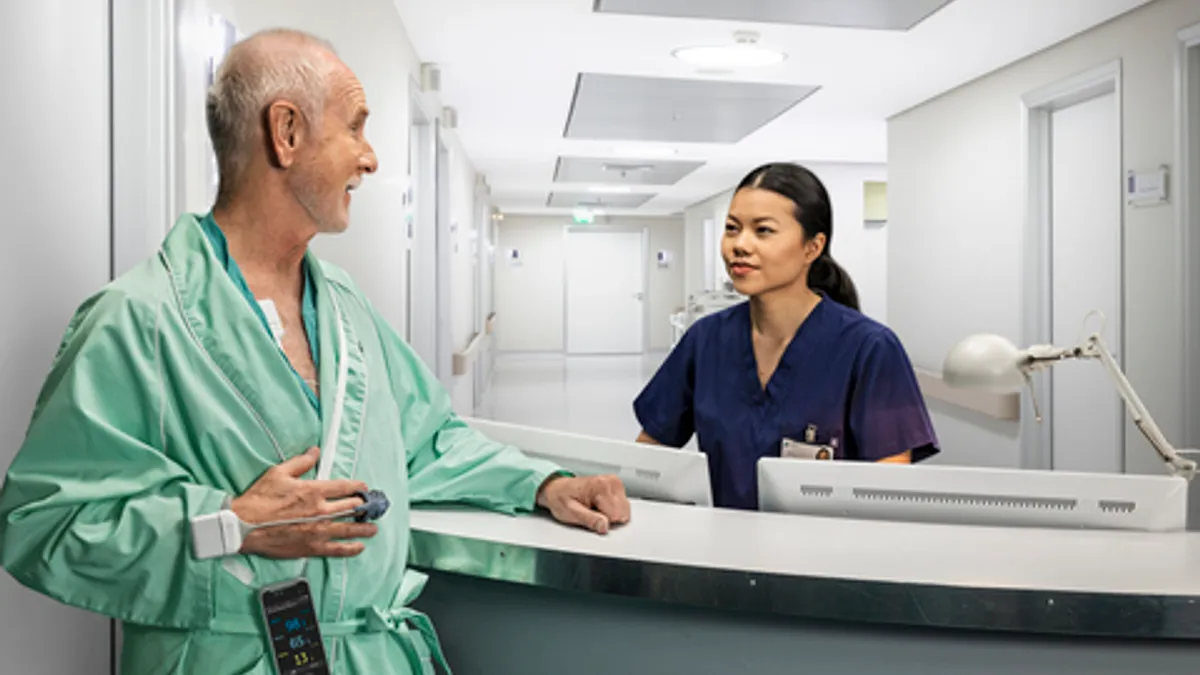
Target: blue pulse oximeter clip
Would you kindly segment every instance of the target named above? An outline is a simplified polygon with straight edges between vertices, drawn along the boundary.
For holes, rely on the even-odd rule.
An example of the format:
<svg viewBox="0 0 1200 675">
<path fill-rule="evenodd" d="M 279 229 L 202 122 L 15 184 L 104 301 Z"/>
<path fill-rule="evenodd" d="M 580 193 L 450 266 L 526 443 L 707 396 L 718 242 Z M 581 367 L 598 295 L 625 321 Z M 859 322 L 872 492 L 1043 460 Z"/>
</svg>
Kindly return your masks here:
<svg viewBox="0 0 1200 675">
<path fill-rule="evenodd" d="M 377 520 L 385 514 L 390 506 L 390 502 L 383 491 L 379 490 L 359 491 L 355 494 L 365 502 L 354 509 L 354 517 L 357 522 L 364 522 Z"/>
</svg>

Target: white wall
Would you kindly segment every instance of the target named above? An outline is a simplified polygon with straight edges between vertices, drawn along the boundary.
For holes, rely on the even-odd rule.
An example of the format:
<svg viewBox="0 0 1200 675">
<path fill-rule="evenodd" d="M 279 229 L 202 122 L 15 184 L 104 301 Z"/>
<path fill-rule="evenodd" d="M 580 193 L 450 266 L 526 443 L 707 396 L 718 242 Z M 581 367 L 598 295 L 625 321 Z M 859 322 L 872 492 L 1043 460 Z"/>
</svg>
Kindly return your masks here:
<svg viewBox="0 0 1200 675">
<path fill-rule="evenodd" d="M 701 292 L 714 290 L 709 267 L 714 259 L 717 267 L 721 267 L 719 249 L 720 243 L 733 194 L 732 189 L 714 196 L 685 210 L 685 298 Z M 714 223 L 710 231 L 705 229 L 705 220 L 710 220 Z M 727 276 L 718 274 L 717 279 L 727 279 Z"/>
<path fill-rule="evenodd" d="M 0 59 L 10 65 L 0 75 L 0 91 L 6 92 L 0 114 L 0 200 L 6 211 L 6 239 L 0 250 L 0 283 L 7 291 L 0 298 L 0 401 L 0 472 L 5 472 L 24 438 L 37 394 L 75 307 L 108 282 L 110 269 L 109 34 L 108 3 L 45 0 L 0 3 Z M 101 617 L 71 609 L 20 587 L 8 574 L 0 571 L 0 672 L 27 675 L 58 675 L 62 673 L 109 673 L 109 622 Z"/>
<path fill-rule="evenodd" d="M 1024 199 L 1023 132 L 1020 101 L 1023 94 L 1121 58 L 1124 72 L 1124 167 L 1141 169 L 1175 162 L 1175 51 L 1177 30 L 1200 21 L 1200 4 L 1192 0 L 1159 0 L 1080 36 L 895 117 L 889 124 L 889 318 L 918 366 L 939 371 L 944 354 L 958 339 L 975 332 L 996 332 L 1019 343 L 1022 333 Z M 1173 207 L 1125 209 L 1126 368 L 1133 383 L 1169 438 L 1179 438 L 1183 430 L 1181 351 L 1179 236 Z M 1019 466 L 1018 424 L 988 423 L 948 407 L 933 414 L 945 450 L 941 461 Z M 1128 424 L 1127 465 L 1131 471 L 1162 472 L 1161 465 L 1133 426 Z"/>
<path fill-rule="evenodd" d="M 887 181 L 888 169 L 885 165 L 802 163 L 819 177 L 829 193 L 834 217 L 832 245 L 831 251 L 834 257 L 852 276 L 860 293 L 864 312 L 880 321 L 886 321 L 886 271 L 869 264 L 868 245 L 864 222 L 864 183 L 868 181 Z M 706 245 L 715 252 L 718 270 L 722 265 L 718 249 L 733 192 L 728 191 L 685 210 L 687 250 L 686 295 L 709 289 L 704 267 Z M 715 237 L 709 239 L 704 232 L 703 221 L 708 218 L 716 220 Z"/>
<path fill-rule="evenodd" d="M 649 331 L 649 348 L 653 351 L 667 350 L 672 346 L 673 332 L 669 319 L 670 315 L 685 308 L 686 298 L 684 291 L 686 267 L 684 221 L 678 217 L 664 222 L 654 221 L 648 224 L 650 268 L 647 274 Z M 662 268 L 657 265 L 655 258 L 658 251 L 668 251 L 672 257 L 668 267 Z"/>
<path fill-rule="evenodd" d="M 499 224 L 495 276 L 496 310 L 498 318 L 497 349 L 503 352 L 561 352 L 565 349 L 564 322 L 565 248 L 564 231 L 571 223 L 563 216 L 510 216 Z M 678 218 L 627 218 L 613 217 L 610 226 L 625 228 L 645 228 L 650 235 L 647 265 L 647 313 L 650 350 L 667 350 L 671 344 L 670 315 L 682 308 L 684 301 L 684 222 Z M 673 260 L 668 268 L 659 268 L 652 258 L 660 249 L 671 252 Z M 513 248 L 520 250 L 520 264 L 514 265 L 507 256 Z M 602 229 L 606 224 L 598 224 L 590 227 Z"/>
</svg>

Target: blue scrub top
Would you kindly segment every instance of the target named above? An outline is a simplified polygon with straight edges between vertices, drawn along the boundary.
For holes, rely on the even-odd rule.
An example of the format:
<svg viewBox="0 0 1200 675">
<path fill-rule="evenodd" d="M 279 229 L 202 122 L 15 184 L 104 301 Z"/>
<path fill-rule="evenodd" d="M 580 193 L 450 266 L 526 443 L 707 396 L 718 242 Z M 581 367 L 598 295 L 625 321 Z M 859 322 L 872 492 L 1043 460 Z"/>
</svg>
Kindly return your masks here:
<svg viewBox="0 0 1200 675">
<path fill-rule="evenodd" d="M 225 268 L 235 286 L 239 290 L 259 319 L 267 333 L 274 340 L 270 325 L 257 300 L 253 295 L 237 263 L 229 253 L 227 239 L 210 212 L 201 219 L 201 226 L 210 243 L 217 258 Z M 302 319 L 307 335 L 313 362 L 319 368 L 319 348 L 318 315 L 316 305 L 316 286 L 305 259 L 303 266 L 303 287 L 301 307 Z M 320 402 L 316 393 L 293 367 L 293 373 L 301 385 L 311 405 L 320 414 Z"/>
<path fill-rule="evenodd" d="M 633 405 L 644 432 L 661 444 L 682 448 L 695 433 L 701 450 L 707 454 L 715 506 L 757 510 L 757 461 L 763 457 L 780 457 L 783 438 L 804 442 L 808 426 L 815 426 L 817 444 L 836 445 L 836 460 L 876 461 L 912 450 L 914 463 L 938 453 L 936 437 L 909 359 L 894 332 L 856 311 L 824 297 L 796 332 L 764 391 L 757 374 L 749 302 L 701 319 L 689 329 Z"/>
</svg>

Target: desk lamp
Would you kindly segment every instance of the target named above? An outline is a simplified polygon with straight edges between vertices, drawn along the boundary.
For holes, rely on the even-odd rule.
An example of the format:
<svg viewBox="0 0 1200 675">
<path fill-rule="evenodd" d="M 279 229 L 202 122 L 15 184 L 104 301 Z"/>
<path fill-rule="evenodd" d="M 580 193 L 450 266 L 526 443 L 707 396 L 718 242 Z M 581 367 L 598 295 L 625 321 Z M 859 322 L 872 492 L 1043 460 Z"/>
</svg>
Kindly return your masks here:
<svg viewBox="0 0 1200 675">
<path fill-rule="evenodd" d="M 1165 437 L 1145 407 L 1103 340 L 1100 331 L 1093 333 L 1077 346 L 1068 348 L 1040 345 L 1021 350 L 1001 336 L 988 334 L 972 335 L 959 343 L 947 354 L 943 369 L 944 380 L 952 387 L 976 389 L 1000 393 L 1020 393 L 1025 386 L 1029 386 L 1038 422 L 1041 418 L 1031 377 L 1032 373 L 1070 359 L 1096 359 L 1100 361 L 1113 380 L 1135 424 L 1169 468 L 1172 474 L 1191 480 L 1197 472 L 1197 463 L 1180 455 L 1200 453 L 1193 450 L 1177 451 Z"/>
</svg>

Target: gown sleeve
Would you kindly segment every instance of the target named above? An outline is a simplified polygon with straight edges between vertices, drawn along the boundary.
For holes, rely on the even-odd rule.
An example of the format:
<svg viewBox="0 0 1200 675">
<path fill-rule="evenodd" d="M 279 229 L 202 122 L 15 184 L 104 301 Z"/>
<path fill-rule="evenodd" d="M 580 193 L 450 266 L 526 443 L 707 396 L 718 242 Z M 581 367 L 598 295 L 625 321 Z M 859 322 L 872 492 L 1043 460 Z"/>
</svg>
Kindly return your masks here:
<svg viewBox="0 0 1200 675">
<path fill-rule="evenodd" d="M 890 331 L 881 331 L 866 340 L 855 364 L 854 383 L 850 396 L 849 423 L 859 454 L 856 460 L 877 461 L 912 450 L 912 462 L 921 461 L 939 452 L 935 433 L 912 365 L 898 338 Z"/>
<path fill-rule="evenodd" d="M 657 442 L 672 447 L 684 447 L 695 433 L 694 423 L 695 358 L 697 335 L 702 326 L 702 322 L 696 324 L 687 331 L 634 402 L 634 411 L 643 431 Z"/>
<path fill-rule="evenodd" d="M 137 624 L 192 629 L 207 627 L 211 621 L 213 560 L 197 560 L 191 553 L 190 519 L 219 511 L 228 495 L 197 483 L 189 473 L 157 448 L 162 396 L 157 365 L 156 313 L 110 292 L 90 301 L 75 315 L 40 396 L 25 440 L 10 467 L 0 498 L 0 562 L 19 583 L 67 604 Z"/>
<path fill-rule="evenodd" d="M 570 475 L 552 463 L 528 457 L 514 447 L 491 441 L 482 434 L 466 425 L 454 412 L 449 394 L 423 362 L 382 318 L 375 314 L 374 318 L 386 355 L 392 392 L 399 407 L 403 439 L 408 450 L 407 463 L 411 503 L 453 503 L 466 504 L 510 514 L 535 509 L 538 489 L 553 474 Z"/>
</svg>

